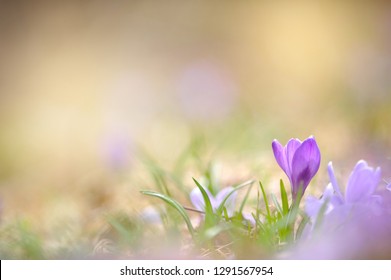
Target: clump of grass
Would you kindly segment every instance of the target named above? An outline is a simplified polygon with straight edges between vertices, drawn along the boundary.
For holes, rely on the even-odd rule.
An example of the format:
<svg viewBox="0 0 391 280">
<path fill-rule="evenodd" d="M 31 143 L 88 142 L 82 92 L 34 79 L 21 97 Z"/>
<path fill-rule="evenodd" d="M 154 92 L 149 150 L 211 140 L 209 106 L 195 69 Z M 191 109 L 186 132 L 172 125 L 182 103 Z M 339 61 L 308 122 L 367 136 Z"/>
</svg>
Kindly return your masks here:
<svg viewBox="0 0 391 280">
<path fill-rule="evenodd" d="M 43 247 L 43 242 L 41 238 L 33 229 L 31 225 L 28 221 L 24 220 L 18 220 L 11 223 L 2 226 L 0 230 L 0 259 L 42 259 L 47 258 L 46 254 Z"/>
<path fill-rule="evenodd" d="M 293 245 L 300 236 L 307 221 L 306 217 L 299 208 L 301 197 L 299 197 L 290 205 L 286 189 L 282 180 L 280 182 L 280 200 L 273 194 L 268 195 L 263 184 L 259 182 L 256 206 L 248 207 L 250 193 L 255 181 L 251 180 L 237 184 L 222 200 L 219 206 L 214 208 L 207 191 L 217 188 L 213 185 L 215 181 L 211 176 L 211 170 L 209 169 L 204 173 L 203 181 L 207 182 L 203 186 L 199 181 L 193 178 L 194 186 L 200 190 L 204 203 L 204 209 L 200 210 L 185 206 L 169 192 L 162 193 L 154 191 L 140 191 L 145 195 L 160 199 L 171 209 L 177 213 L 181 221 L 175 222 L 184 224 L 193 246 L 193 253 L 201 257 L 210 258 L 246 258 L 273 257 L 288 247 Z M 233 214 L 229 215 L 225 204 L 234 192 L 243 192 L 242 199 Z M 197 226 L 193 225 L 190 213 L 195 213 L 201 221 Z M 250 207 L 254 211 L 244 212 L 249 210 Z"/>
</svg>

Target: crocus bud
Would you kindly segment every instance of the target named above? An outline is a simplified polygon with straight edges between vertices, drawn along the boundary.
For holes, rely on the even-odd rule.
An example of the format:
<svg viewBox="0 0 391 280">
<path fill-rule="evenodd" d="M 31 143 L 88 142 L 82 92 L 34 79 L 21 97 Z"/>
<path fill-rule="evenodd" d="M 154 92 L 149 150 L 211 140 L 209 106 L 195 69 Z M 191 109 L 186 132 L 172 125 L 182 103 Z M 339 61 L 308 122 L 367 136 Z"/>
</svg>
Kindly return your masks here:
<svg viewBox="0 0 391 280">
<path fill-rule="evenodd" d="M 321 157 L 319 148 L 313 136 L 311 136 L 302 142 L 298 139 L 290 139 L 285 147 L 280 144 L 276 139 L 272 143 L 273 152 L 277 162 L 284 171 L 290 180 L 293 200 L 297 197 L 299 190 L 303 193 L 311 180 L 319 169 Z"/>
</svg>

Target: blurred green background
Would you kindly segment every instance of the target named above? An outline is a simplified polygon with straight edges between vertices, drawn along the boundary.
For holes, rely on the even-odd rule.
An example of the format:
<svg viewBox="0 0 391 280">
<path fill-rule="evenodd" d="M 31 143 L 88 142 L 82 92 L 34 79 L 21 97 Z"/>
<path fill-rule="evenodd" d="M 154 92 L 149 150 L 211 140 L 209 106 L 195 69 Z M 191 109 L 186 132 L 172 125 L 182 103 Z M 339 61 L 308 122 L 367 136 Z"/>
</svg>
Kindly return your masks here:
<svg viewBox="0 0 391 280">
<path fill-rule="evenodd" d="M 18 1 L 0 1 L 0 193 L 2 222 L 23 216 L 47 239 L 66 224 L 71 232 L 82 236 L 84 231 L 99 226 L 102 213 L 117 210 L 135 212 L 150 203 L 137 191 L 153 186 L 144 160 L 147 155 L 163 168 L 173 171 L 179 164 L 188 183 L 198 172 L 183 156 L 190 147 L 204 164 L 217 160 L 222 166 L 222 181 L 227 184 L 251 178 L 277 180 L 284 175 L 275 163 L 271 151 L 271 142 L 275 137 L 284 143 L 291 137 L 305 138 L 312 134 L 316 137 L 323 156 L 318 182 L 321 189 L 327 182 L 325 167 L 330 159 L 346 176 L 357 160 L 364 158 L 372 165 L 381 165 L 385 179 L 390 179 L 391 117 L 391 4 L 387 1 L 187 1 Z"/>
</svg>

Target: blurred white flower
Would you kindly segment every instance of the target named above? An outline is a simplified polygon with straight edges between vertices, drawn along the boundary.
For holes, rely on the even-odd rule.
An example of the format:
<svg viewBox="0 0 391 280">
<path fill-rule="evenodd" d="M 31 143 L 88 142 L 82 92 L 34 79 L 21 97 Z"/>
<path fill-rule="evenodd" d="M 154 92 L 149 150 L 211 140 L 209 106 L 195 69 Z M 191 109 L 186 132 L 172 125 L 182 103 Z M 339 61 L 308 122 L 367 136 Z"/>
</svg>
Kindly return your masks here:
<svg viewBox="0 0 391 280">
<path fill-rule="evenodd" d="M 149 206 L 145 208 L 144 208 L 140 214 L 140 219 L 149 224 L 160 224 L 162 223 L 161 214 L 156 208 L 157 207 Z"/>
</svg>

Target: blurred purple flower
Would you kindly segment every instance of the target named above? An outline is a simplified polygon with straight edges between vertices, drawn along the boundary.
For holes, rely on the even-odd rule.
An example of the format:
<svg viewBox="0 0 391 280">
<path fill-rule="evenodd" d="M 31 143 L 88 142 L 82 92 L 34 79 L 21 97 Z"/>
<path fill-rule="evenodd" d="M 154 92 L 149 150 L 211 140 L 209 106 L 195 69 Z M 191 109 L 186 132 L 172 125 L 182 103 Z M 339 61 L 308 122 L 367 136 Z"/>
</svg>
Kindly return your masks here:
<svg viewBox="0 0 391 280">
<path fill-rule="evenodd" d="M 129 136 L 125 133 L 121 131 L 113 132 L 108 134 L 104 140 L 103 147 L 103 156 L 105 164 L 111 169 L 115 171 L 119 171 L 124 170 L 128 168 L 133 158 L 133 154 L 134 154 L 132 142 Z"/>
<path fill-rule="evenodd" d="M 250 223 L 251 226 L 255 227 L 257 223 L 255 218 L 254 217 L 252 213 L 246 213 L 242 212 L 242 215 L 243 219 L 249 223 Z"/>
<path fill-rule="evenodd" d="M 321 157 L 320 151 L 316 142 L 313 136 L 311 136 L 302 142 L 298 139 L 290 139 L 284 148 L 277 140 L 272 141 L 272 146 L 275 158 L 280 167 L 284 170 L 290 181 L 292 190 L 292 196 L 295 200 L 301 187 L 303 193 L 312 179 L 319 169 Z"/>
<path fill-rule="evenodd" d="M 334 203 L 338 205 L 339 201 L 335 202 L 331 200 L 337 199 L 338 201 L 339 197 L 334 194 L 334 190 L 332 184 L 330 184 L 332 183 L 328 184 L 323 194 L 320 199 L 317 198 L 313 196 L 308 196 L 306 200 L 305 207 L 305 211 L 307 214 L 311 219 L 314 224 L 315 222 L 319 212 L 323 205 L 325 207 L 324 212 L 325 215 L 332 211 Z"/>
<path fill-rule="evenodd" d="M 345 194 L 345 203 L 350 203 L 367 202 L 373 200 L 375 191 L 381 180 L 381 172 L 380 167 L 374 168 L 368 166 L 367 162 L 361 159 L 356 165 L 349 178 L 346 189 Z M 329 173 L 331 174 L 330 178 L 333 178 L 332 183 L 335 189 L 342 195 L 337 184 L 332 166 L 332 164 L 329 164 Z"/>
<path fill-rule="evenodd" d="M 225 68 L 209 60 L 202 60 L 193 62 L 184 68 L 177 82 L 177 87 L 180 106 L 186 116 L 193 120 L 202 121 L 220 120 L 226 118 L 232 111 L 236 104 L 237 85 L 234 80 Z"/>
<path fill-rule="evenodd" d="M 327 202 L 325 214 L 326 215 L 339 207 L 345 206 L 343 211 L 339 210 L 340 214 L 345 213 L 351 213 L 350 209 L 354 207 L 356 209 L 364 207 L 369 207 L 375 212 L 382 200 L 382 197 L 375 193 L 376 189 L 380 182 L 381 178 L 381 172 L 380 167 L 374 168 L 368 166 L 367 162 L 361 159 L 356 165 L 351 174 L 348 181 L 345 193 L 345 196 L 342 195 L 334 173 L 333 167 L 331 161 L 328 165 L 328 171 L 331 183 L 327 186 L 323 196 L 319 200 L 311 196 L 307 198 L 306 205 L 306 211 L 308 216 L 315 220 L 318 215 L 319 211 L 324 204 Z"/>
<path fill-rule="evenodd" d="M 391 232 L 391 193 L 386 188 L 378 190 L 381 179 L 381 171 L 379 167 L 375 168 L 369 166 L 364 160 L 359 160 L 349 177 L 344 196 L 342 193 L 337 182 L 331 161 L 328 166 L 328 170 L 331 183 L 328 184 L 325 191 L 320 199 L 309 196 L 306 201 L 305 211 L 310 218 L 311 223 L 307 227 L 300 246 L 295 253 L 295 258 L 328 259 L 344 258 L 343 259 L 374 257 L 378 258 L 389 257 L 391 246 L 386 244 Z M 315 229 L 315 225 L 318 219 L 322 219 Z M 323 206 L 324 211 L 321 215 L 319 211 Z"/>
<path fill-rule="evenodd" d="M 227 187 L 222 189 L 218 192 L 216 196 L 213 196 L 209 190 L 205 188 L 204 188 L 210 200 L 212 207 L 215 212 L 219 207 L 220 205 L 226 197 L 234 188 L 232 187 Z M 203 198 L 202 194 L 199 188 L 194 188 L 190 194 L 190 199 L 195 208 L 200 211 L 205 211 L 205 202 Z M 234 212 L 235 202 L 237 195 L 236 191 L 235 192 L 231 194 L 227 200 L 224 205 L 226 207 L 228 215 L 232 216 Z"/>
</svg>

